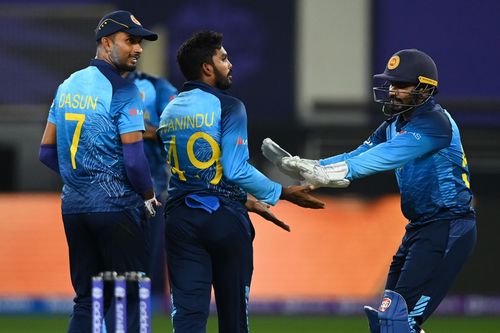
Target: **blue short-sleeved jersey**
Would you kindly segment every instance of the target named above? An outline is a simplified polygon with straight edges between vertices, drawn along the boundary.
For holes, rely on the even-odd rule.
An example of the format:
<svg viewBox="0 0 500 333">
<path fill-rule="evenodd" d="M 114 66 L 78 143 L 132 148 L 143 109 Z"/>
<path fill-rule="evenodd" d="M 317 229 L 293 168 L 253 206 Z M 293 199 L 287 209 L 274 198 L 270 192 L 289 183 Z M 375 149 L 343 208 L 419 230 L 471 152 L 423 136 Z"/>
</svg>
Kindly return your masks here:
<svg viewBox="0 0 500 333">
<path fill-rule="evenodd" d="M 159 127 L 160 117 L 162 112 L 168 103 L 176 97 L 177 93 L 177 89 L 165 79 L 153 76 L 143 73 L 133 72 L 128 77 L 138 88 L 144 104 L 144 124 L 157 128 Z M 144 140 L 144 148 L 149 164 L 154 186 L 154 192 L 158 195 L 167 191 L 168 185 L 165 159 L 163 155 L 163 148 L 160 142 L 153 140 Z"/>
<path fill-rule="evenodd" d="M 176 97 L 178 91 L 170 82 L 165 79 L 146 74 L 147 73 L 133 72 L 127 77 L 133 81 L 139 90 L 144 104 L 144 118 L 145 124 L 158 128 L 160 120 L 161 113 L 169 102 Z"/>
<path fill-rule="evenodd" d="M 401 202 L 403 214 L 413 223 L 417 224 L 442 219 L 454 218 L 474 213 L 471 207 L 472 193 L 470 189 L 468 165 L 461 142 L 459 130 L 449 113 L 432 99 L 415 110 L 407 122 L 401 115 L 390 119 L 382 124 L 363 144 L 354 151 L 329 158 L 319 161 L 323 165 L 329 164 L 345 160 L 350 168 L 347 178 L 351 180 L 367 176 L 382 171 L 395 170 L 396 175 L 401 194 Z"/>
<path fill-rule="evenodd" d="M 158 132 L 164 143 L 172 173 L 169 186 L 169 200 L 173 201 L 188 194 L 195 193 L 208 193 L 217 195 L 242 202 L 246 201 L 246 192 L 250 193 L 260 200 L 273 204 L 277 202 L 281 194 L 281 185 L 270 180 L 248 163 L 249 155 L 248 151 L 246 111 L 243 102 L 219 90 L 204 83 L 194 81 L 186 83 L 182 92 L 171 102 L 167 106 L 162 114 Z"/>
<path fill-rule="evenodd" d="M 144 203 L 139 194 L 134 191 L 127 177 L 124 165 L 120 134 L 144 130 L 143 105 L 138 91 L 134 84 L 122 78 L 111 65 L 101 60 L 93 59 L 89 67 L 74 73 L 60 85 L 50 110 L 48 120 L 57 126 L 57 145 L 59 168 L 64 184 L 62 196 L 62 214 L 74 213 L 119 211 L 128 208 L 138 207 Z"/>
</svg>

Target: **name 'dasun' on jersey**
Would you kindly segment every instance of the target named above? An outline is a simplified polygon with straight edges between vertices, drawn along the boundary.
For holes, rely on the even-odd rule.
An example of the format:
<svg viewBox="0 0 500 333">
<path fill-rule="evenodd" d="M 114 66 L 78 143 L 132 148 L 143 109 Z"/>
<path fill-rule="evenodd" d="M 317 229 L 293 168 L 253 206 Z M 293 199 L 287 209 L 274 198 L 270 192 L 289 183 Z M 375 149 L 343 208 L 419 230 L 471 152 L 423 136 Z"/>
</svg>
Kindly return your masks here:
<svg viewBox="0 0 500 333">
<path fill-rule="evenodd" d="M 76 94 L 66 93 L 62 93 L 59 98 L 58 103 L 58 108 L 68 107 L 74 109 L 88 110 L 89 109 L 95 110 L 97 106 L 98 100 L 98 96 L 93 96 Z"/>
</svg>

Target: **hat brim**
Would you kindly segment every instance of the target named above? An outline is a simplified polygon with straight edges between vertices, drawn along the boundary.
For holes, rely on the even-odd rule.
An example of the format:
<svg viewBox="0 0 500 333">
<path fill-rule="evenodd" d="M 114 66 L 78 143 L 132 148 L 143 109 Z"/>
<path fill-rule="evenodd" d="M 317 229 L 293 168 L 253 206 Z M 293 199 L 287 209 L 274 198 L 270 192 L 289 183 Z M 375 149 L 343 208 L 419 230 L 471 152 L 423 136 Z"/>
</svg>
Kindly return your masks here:
<svg viewBox="0 0 500 333">
<path fill-rule="evenodd" d="M 158 35 L 151 31 L 147 29 L 145 29 L 141 27 L 133 27 L 126 29 L 120 31 L 122 31 L 132 35 L 133 36 L 141 37 L 147 40 L 153 41 L 158 39 Z"/>
<path fill-rule="evenodd" d="M 124 32 L 129 34 L 133 36 L 137 36 L 150 41 L 154 41 L 158 39 L 158 35 L 155 33 L 149 30 L 139 27 L 130 27 L 132 28 L 124 29 L 119 29 L 108 31 L 103 30 L 99 31 L 96 35 L 96 41 L 98 41 L 103 37 L 109 36 L 118 32 Z"/>
<path fill-rule="evenodd" d="M 158 39 L 158 35 L 155 33 L 147 29 L 140 27 L 130 27 L 132 28 L 122 30 L 123 32 L 127 32 L 131 35 L 141 37 L 144 39 L 151 41 L 154 41 Z"/>
</svg>

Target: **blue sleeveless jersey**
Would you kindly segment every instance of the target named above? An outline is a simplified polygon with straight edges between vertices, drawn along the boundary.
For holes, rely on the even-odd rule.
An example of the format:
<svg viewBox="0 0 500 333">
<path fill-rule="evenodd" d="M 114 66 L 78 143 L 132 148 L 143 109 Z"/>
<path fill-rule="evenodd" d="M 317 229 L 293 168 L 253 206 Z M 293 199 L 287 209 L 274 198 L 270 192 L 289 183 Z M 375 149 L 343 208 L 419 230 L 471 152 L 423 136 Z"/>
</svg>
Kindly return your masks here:
<svg viewBox="0 0 500 333">
<path fill-rule="evenodd" d="M 401 195 L 401 204 L 403 213 L 413 224 L 421 224 L 440 219 L 451 219 L 474 213 L 471 207 L 472 195 L 467 160 L 462 146 L 458 127 L 448 112 L 444 109 L 431 98 L 427 103 L 415 109 L 409 120 L 405 121 L 401 115 L 392 118 L 383 123 L 365 142 L 354 151 L 329 158 L 319 161 L 323 165 L 345 160 L 350 168 L 347 178 L 351 180 L 367 176 L 382 171 L 395 170 L 396 175 Z"/>
<path fill-rule="evenodd" d="M 74 213 L 118 211 L 143 205 L 143 201 L 139 194 L 135 192 L 129 183 L 124 165 L 120 135 L 130 132 L 144 130 L 143 105 L 138 91 L 134 84 L 122 78 L 111 65 L 101 60 L 93 59 L 89 67 L 74 73 L 60 85 L 50 110 L 48 120 L 57 126 L 57 148 L 60 173 L 64 183 L 62 197 L 62 214 Z"/>
<path fill-rule="evenodd" d="M 149 75 L 144 73 L 134 72 L 129 75 L 128 79 L 133 81 L 139 90 L 142 99 L 144 104 L 144 124 L 157 128 L 159 127 L 160 117 L 167 104 L 177 96 L 177 89 L 165 79 Z M 153 180 L 154 190 L 158 197 L 167 191 L 168 183 L 168 178 L 167 167 L 163 151 L 163 143 L 153 140 L 144 140 L 144 150 L 149 163 L 151 173 Z"/>
<path fill-rule="evenodd" d="M 273 204 L 277 202 L 281 194 L 281 185 L 270 180 L 248 163 L 249 155 L 248 150 L 246 110 L 242 102 L 220 90 L 200 82 L 193 81 L 186 83 L 182 92 L 171 102 L 166 107 L 162 115 L 158 132 L 164 143 L 172 173 L 169 186 L 169 201 L 174 201 L 188 194 L 197 193 L 206 193 L 223 197 L 242 202 L 246 201 L 246 192 L 250 193 L 260 200 Z"/>
</svg>

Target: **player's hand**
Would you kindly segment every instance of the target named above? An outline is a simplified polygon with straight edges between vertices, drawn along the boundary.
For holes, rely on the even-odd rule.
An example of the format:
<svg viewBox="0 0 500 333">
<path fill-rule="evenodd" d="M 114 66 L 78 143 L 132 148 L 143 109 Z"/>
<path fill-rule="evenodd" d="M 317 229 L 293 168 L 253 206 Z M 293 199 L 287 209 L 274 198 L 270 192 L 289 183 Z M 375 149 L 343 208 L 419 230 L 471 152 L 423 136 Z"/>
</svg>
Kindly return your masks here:
<svg viewBox="0 0 500 333">
<path fill-rule="evenodd" d="M 162 206 L 161 204 L 162 203 L 158 201 L 154 195 L 153 196 L 153 197 L 144 201 L 145 209 L 147 218 L 151 218 L 155 216 L 156 214 L 156 208 Z"/>
<path fill-rule="evenodd" d="M 282 193 L 280 198 L 291 202 L 297 205 L 305 208 L 320 209 L 325 208 L 325 203 L 319 200 L 310 194 L 311 191 L 314 190 L 314 186 L 310 185 L 295 185 L 282 189 Z"/>
<path fill-rule="evenodd" d="M 290 227 L 285 223 L 277 218 L 270 210 L 270 205 L 260 201 L 248 195 L 245 205 L 248 211 L 255 213 L 279 227 L 289 232 L 291 231 Z"/>
<path fill-rule="evenodd" d="M 324 166 L 322 166 L 318 163 L 311 163 L 311 160 L 303 159 L 296 157 L 284 157 L 282 160 L 283 165 L 289 168 L 297 170 L 304 179 L 305 183 L 313 185 L 315 187 L 321 187 L 344 188 L 350 185 L 350 181 L 345 178 L 348 172 L 348 166 L 346 162 L 340 162 Z"/>
</svg>

